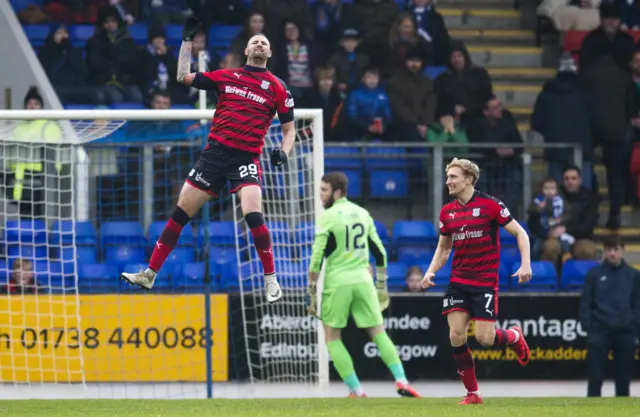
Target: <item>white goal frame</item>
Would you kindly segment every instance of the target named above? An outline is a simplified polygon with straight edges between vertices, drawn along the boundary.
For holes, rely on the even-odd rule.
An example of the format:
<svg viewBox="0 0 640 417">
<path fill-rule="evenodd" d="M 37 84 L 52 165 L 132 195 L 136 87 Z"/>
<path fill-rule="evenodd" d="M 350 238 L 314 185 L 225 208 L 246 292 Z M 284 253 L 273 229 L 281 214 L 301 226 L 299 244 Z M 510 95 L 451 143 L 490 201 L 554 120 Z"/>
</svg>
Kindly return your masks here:
<svg viewBox="0 0 640 417">
<path fill-rule="evenodd" d="M 146 121 L 169 120 L 183 121 L 212 120 L 215 110 L 170 110 L 0 110 L 0 127 L 5 121 L 28 120 L 51 120 L 60 122 L 65 133 L 65 139 L 64 143 L 78 146 L 79 155 L 84 155 L 82 145 L 91 141 L 74 132 L 68 121 L 99 120 Z M 302 119 L 311 120 L 315 127 L 312 140 L 313 148 L 313 155 L 312 159 L 315 221 L 317 222 L 324 209 L 319 195 L 319 186 L 324 173 L 324 156 L 323 113 L 321 109 L 294 109 L 295 120 Z M 329 355 L 326 347 L 324 333 L 321 322 L 317 319 L 318 382 L 319 388 L 323 391 L 327 389 L 329 384 Z M 77 163 L 86 166 L 75 171 L 77 177 L 74 181 L 75 187 L 85 187 L 88 183 L 88 171 L 86 165 L 86 161 L 82 160 Z M 75 192 L 76 198 L 75 204 L 77 208 L 86 208 L 89 204 L 82 199 L 87 193 Z M 322 290 L 324 275 L 323 267 L 318 287 L 318 308 L 321 304 Z M 83 210 L 76 210 L 76 216 L 82 217 Z M 110 132 L 105 130 L 105 136 Z"/>
</svg>

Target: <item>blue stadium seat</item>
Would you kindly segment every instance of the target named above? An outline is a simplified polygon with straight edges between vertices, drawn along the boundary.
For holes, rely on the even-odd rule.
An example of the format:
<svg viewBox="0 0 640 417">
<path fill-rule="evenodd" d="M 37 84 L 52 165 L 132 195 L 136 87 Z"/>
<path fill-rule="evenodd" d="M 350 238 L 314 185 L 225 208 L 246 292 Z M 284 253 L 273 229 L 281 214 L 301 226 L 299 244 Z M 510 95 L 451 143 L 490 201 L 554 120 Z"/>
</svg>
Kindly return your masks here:
<svg viewBox="0 0 640 417">
<path fill-rule="evenodd" d="M 36 5 L 40 7 L 40 9 L 43 5 L 43 0 L 10 0 L 10 3 L 15 13 L 18 13 L 25 9 L 27 6 L 32 5 Z"/>
<path fill-rule="evenodd" d="M 504 265 L 509 272 L 512 268 L 513 264 L 520 261 L 520 254 L 518 249 L 516 245 L 516 247 L 501 247 L 500 254 L 500 259 L 501 265 Z"/>
<path fill-rule="evenodd" d="M 106 222 L 101 225 L 100 230 L 101 240 L 103 245 L 117 245 L 142 246 L 146 244 L 146 240 L 143 228 L 141 224 L 137 222 L 119 221 L 112 222 Z"/>
<path fill-rule="evenodd" d="M 220 48 L 228 48 L 232 41 L 238 34 L 242 29 L 242 25 L 212 25 L 209 31 L 208 46 L 215 49 Z"/>
<path fill-rule="evenodd" d="M 95 247 L 91 246 L 79 246 L 77 247 L 69 246 L 59 247 L 54 250 L 54 259 L 58 259 L 64 263 L 69 262 L 76 262 L 79 264 L 93 264 L 97 263 L 97 251 Z"/>
<path fill-rule="evenodd" d="M 139 247 L 117 246 L 119 247 L 107 247 L 105 250 L 105 255 L 104 259 L 106 263 L 116 265 L 120 268 L 119 272 L 123 271 L 122 267 L 127 264 L 131 264 L 136 263 L 143 264 L 145 260 L 145 252 L 143 248 Z M 138 272 L 137 268 L 135 271 L 126 271 L 129 272 Z"/>
<path fill-rule="evenodd" d="M 30 24 L 28 25 L 23 25 L 23 29 L 28 40 L 33 47 L 40 47 L 44 45 L 49 34 L 50 30 L 50 26 L 47 24 Z"/>
<path fill-rule="evenodd" d="M 327 145 L 324 150 L 325 156 L 324 165 L 326 173 L 333 170 L 344 170 L 348 169 L 353 170 L 360 170 L 363 165 L 363 161 L 360 149 L 356 147 L 334 147 Z M 332 158 L 331 154 L 337 155 Z M 338 157 L 339 154 L 342 157 Z"/>
<path fill-rule="evenodd" d="M 208 229 L 209 239 L 209 243 L 213 245 L 224 246 L 235 246 L 235 239 L 236 225 L 231 221 L 220 221 L 222 222 L 210 221 Z M 204 230 L 201 226 L 198 241 L 201 246 L 204 236 Z"/>
<path fill-rule="evenodd" d="M 190 224 L 183 228 L 178 243 L 178 247 L 183 246 L 194 246 L 195 242 L 195 237 L 193 229 Z M 166 221 L 157 221 L 151 223 L 148 230 L 148 241 L 153 243 L 157 242 L 166 224 Z"/>
<path fill-rule="evenodd" d="M 95 108 L 97 106 L 85 104 L 64 104 L 64 109 L 69 110 L 91 110 Z"/>
<path fill-rule="evenodd" d="M 548 261 L 535 261 L 531 263 L 532 273 L 532 280 L 526 284 L 519 284 L 516 277 L 512 278 L 511 289 L 521 292 L 541 292 L 558 291 L 558 276 L 554 265 Z M 512 274 L 515 273 L 520 266 L 520 262 L 516 262 L 512 267 Z"/>
<path fill-rule="evenodd" d="M 355 199 L 362 197 L 362 170 L 341 170 L 346 176 L 348 180 L 348 197 Z"/>
<path fill-rule="evenodd" d="M 175 110 L 193 110 L 196 108 L 192 105 L 186 104 L 172 104 L 170 107 L 170 109 Z"/>
<path fill-rule="evenodd" d="M 428 78 L 434 81 L 437 77 L 439 75 L 447 70 L 447 66 L 426 66 L 423 71 L 423 75 Z"/>
<path fill-rule="evenodd" d="M 517 242 L 515 236 L 514 236 L 505 229 L 501 227 L 500 228 L 500 240 L 501 246 L 510 247 L 517 247 Z"/>
<path fill-rule="evenodd" d="M 97 245 L 97 232 L 92 222 L 75 222 L 75 243 L 73 235 L 74 221 L 59 221 L 53 224 L 50 235 L 50 243 L 57 245 L 70 245 L 74 244 L 79 245 Z"/>
<path fill-rule="evenodd" d="M 112 104 L 112 108 L 116 110 L 141 110 L 146 109 L 145 105 L 141 103 L 129 102 L 124 102 L 120 103 L 114 103 Z"/>
<path fill-rule="evenodd" d="M 397 291 L 402 290 L 405 286 L 405 282 L 406 276 L 408 269 L 406 265 L 401 263 L 388 263 L 387 269 L 388 281 L 388 286 L 389 290 L 393 291 Z"/>
<path fill-rule="evenodd" d="M 167 258 L 163 267 L 164 268 L 168 268 L 173 276 L 176 270 L 181 270 L 183 265 L 185 264 L 194 262 L 195 258 L 195 252 L 194 248 L 174 248 Z"/>
<path fill-rule="evenodd" d="M 408 168 L 408 162 L 407 158 L 401 156 L 408 154 L 406 150 L 407 149 L 395 147 L 372 147 L 368 148 L 365 148 L 366 160 L 366 166 L 370 169 L 380 168 L 391 169 L 404 169 Z"/>
<path fill-rule="evenodd" d="M 120 280 L 116 265 L 97 263 L 93 264 L 83 264 L 79 265 L 79 289 L 81 292 L 94 293 L 102 293 L 117 292 L 120 286 Z"/>
<path fill-rule="evenodd" d="M 404 263 L 408 266 L 412 266 L 427 263 L 429 263 L 433 257 L 434 252 L 433 249 L 424 247 L 400 247 L 397 252 L 397 258 L 398 262 Z"/>
<path fill-rule="evenodd" d="M 585 260 L 568 260 L 563 265 L 561 273 L 561 288 L 570 291 L 580 290 L 584 284 L 585 277 L 590 270 L 599 265 L 599 261 Z"/>
<path fill-rule="evenodd" d="M 182 33 L 183 25 L 177 24 L 170 24 L 165 26 L 166 35 L 167 37 L 166 41 L 168 46 L 180 46 L 182 39 Z"/>
<path fill-rule="evenodd" d="M 45 262 L 36 262 L 34 265 L 34 271 L 37 283 L 40 288 L 48 290 L 49 293 L 59 294 L 75 292 L 75 276 L 71 274 L 63 274 L 62 269 L 62 265 L 58 262 Z"/>
<path fill-rule="evenodd" d="M 375 220 L 374 219 L 374 224 L 376 228 L 376 230 L 383 244 L 383 245 L 387 246 L 389 244 L 390 240 L 389 234 L 387 229 L 385 225 L 381 221 Z"/>
<path fill-rule="evenodd" d="M 214 279 L 216 277 L 222 282 L 223 277 L 227 277 L 232 274 L 232 269 L 237 269 L 237 254 L 235 248 L 229 247 L 213 247 L 209 249 L 209 257 L 210 273 Z"/>
<path fill-rule="evenodd" d="M 433 224 L 429 221 L 398 221 L 394 223 L 392 237 L 394 243 L 396 247 L 403 246 L 414 246 L 419 245 L 423 246 L 436 243 L 438 239 L 438 235 Z"/>
<path fill-rule="evenodd" d="M 38 245 L 24 245 L 26 244 L 18 245 L 7 245 L 7 258 L 25 258 L 33 260 L 44 260 L 48 258 L 48 247 L 45 243 Z"/>
<path fill-rule="evenodd" d="M 127 26 L 129 32 L 136 44 L 141 45 L 146 45 L 148 42 L 148 29 L 146 24 L 142 23 L 135 23 Z"/>
<path fill-rule="evenodd" d="M 47 239 L 47 228 L 45 222 L 40 220 L 8 220 L 5 225 L 4 240 L 7 243 L 16 243 L 31 244 L 46 243 Z"/>
<path fill-rule="evenodd" d="M 5 260 L 0 260 L 0 285 L 6 285 L 10 279 L 11 273 L 11 264 Z M 2 295 L 1 292 L 0 295 Z"/>
<path fill-rule="evenodd" d="M 205 263 L 186 263 L 182 268 L 179 274 L 173 277 L 172 285 L 174 289 L 182 289 L 187 290 L 191 289 L 196 290 L 202 290 L 204 287 Z"/>
<path fill-rule="evenodd" d="M 369 196 L 373 198 L 404 198 L 408 197 L 409 191 L 409 173 L 405 170 L 372 170 L 370 173 L 369 192 Z"/>
<path fill-rule="evenodd" d="M 499 289 L 507 291 L 510 290 L 512 282 L 511 273 L 511 265 L 508 266 L 501 262 L 499 269 Z"/>
<path fill-rule="evenodd" d="M 69 27 L 70 39 L 73 45 L 77 47 L 82 47 L 86 45 L 87 40 L 91 38 L 95 31 L 95 25 L 75 25 Z"/>
</svg>

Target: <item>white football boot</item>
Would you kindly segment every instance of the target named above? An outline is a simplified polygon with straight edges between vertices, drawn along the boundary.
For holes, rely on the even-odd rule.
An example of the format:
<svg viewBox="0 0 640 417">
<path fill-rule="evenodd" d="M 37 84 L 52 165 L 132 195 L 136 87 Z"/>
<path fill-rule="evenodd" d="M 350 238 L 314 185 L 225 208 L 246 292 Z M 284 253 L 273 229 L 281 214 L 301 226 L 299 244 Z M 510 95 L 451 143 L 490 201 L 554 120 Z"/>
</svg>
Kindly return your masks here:
<svg viewBox="0 0 640 417">
<path fill-rule="evenodd" d="M 265 284 L 267 300 L 269 303 L 273 303 L 282 298 L 282 292 L 279 284 L 276 277 L 275 273 L 269 275 L 265 275 L 264 280 L 265 278 Z"/>
<path fill-rule="evenodd" d="M 149 268 L 145 270 L 141 270 L 137 273 L 127 273 L 123 272 L 121 275 L 121 278 L 131 284 L 136 285 L 142 288 L 149 289 L 153 287 L 154 283 L 157 273 Z"/>
</svg>

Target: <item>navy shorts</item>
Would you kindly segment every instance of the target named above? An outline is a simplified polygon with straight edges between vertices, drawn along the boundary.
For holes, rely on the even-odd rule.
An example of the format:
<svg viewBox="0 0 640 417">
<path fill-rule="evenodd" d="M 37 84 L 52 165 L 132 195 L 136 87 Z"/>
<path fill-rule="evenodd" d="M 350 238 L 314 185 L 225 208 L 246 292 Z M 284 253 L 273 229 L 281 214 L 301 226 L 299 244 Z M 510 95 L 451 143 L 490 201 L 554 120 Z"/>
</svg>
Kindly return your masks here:
<svg viewBox="0 0 640 417">
<path fill-rule="evenodd" d="M 477 287 L 450 282 L 444 296 L 442 314 L 445 315 L 453 311 L 464 311 L 470 314 L 471 318 L 475 320 L 494 321 L 498 319 L 498 290 L 491 287 Z"/>
<path fill-rule="evenodd" d="M 243 186 L 252 185 L 262 186 L 262 169 L 259 156 L 248 152 L 230 148 L 212 141 L 207 148 L 202 151 L 199 158 L 185 181 L 192 186 L 217 197 L 228 180 L 230 184 L 230 192 L 234 193 Z"/>
</svg>

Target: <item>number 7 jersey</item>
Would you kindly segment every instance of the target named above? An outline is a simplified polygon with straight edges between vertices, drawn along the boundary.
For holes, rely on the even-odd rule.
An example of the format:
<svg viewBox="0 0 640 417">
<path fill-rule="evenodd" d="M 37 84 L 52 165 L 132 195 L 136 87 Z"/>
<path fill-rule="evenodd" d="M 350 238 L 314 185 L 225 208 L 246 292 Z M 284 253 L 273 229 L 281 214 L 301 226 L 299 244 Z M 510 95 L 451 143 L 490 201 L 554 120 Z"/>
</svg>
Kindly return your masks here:
<svg viewBox="0 0 640 417">
<path fill-rule="evenodd" d="M 345 198 L 340 198 L 322 214 L 317 225 L 310 266 L 310 272 L 320 272 L 323 260 L 326 260 L 326 266 L 323 290 L 328 290 L 343 286 L 356 284 L 373 282 L 369 267 L 370 252 L 374 256 L 377 267 L 387 267 L 386 251 L 377 233 L 373 219 L 367 210 L 349 201 Z"/>
</svg>

